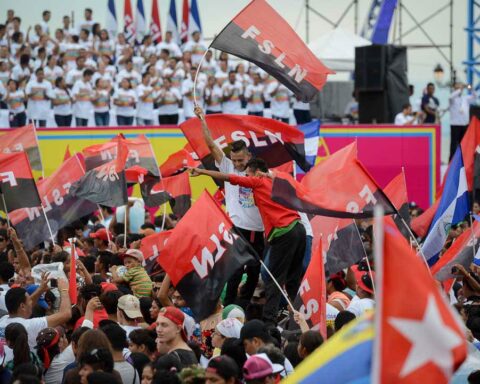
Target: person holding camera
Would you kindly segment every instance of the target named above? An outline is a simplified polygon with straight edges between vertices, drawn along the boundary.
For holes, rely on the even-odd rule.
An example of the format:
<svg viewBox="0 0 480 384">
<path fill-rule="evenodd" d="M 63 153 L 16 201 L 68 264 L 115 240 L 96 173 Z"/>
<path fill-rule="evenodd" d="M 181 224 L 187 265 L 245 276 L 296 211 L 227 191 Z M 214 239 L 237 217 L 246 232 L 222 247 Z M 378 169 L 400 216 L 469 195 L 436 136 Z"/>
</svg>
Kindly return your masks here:
<svg viewBox="0 0 480 384">
<path fill-rule="evenodd" d="M 404 125 L 409 125 L 416 124 L 417 122 L 417 112 L 413 113 L 412 111 L 412 107 L 410 103 L 405 103 L 402 108 L 402 112 L 398 113 L 395 117 L 394 124 L 399 126 Z"/>
</svg>

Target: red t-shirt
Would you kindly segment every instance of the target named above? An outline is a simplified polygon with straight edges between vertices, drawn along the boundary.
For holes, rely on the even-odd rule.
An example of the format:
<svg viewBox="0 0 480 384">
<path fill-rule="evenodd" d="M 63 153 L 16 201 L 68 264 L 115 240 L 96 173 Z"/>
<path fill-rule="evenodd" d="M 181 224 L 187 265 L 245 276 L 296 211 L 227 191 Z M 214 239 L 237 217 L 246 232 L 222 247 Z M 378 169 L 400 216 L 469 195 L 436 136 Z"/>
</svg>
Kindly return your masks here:
<svg viewBox="0 0 480 384">
<path fill-rule="evenodd" d="M 93 320 L 94 328 L 97 329 L 100 321 L 108 319 L 108 315 L 105 309 L 103 308 L 99 310 L 95 310 L 93 314 Z M 77 321 L 75 325 L 74 329 L 80 328 L 85 318 L 85 316 L 81 316 Z"/>
<path fill-rule="evenodd" d="M 265 234 L 267 239 L 274 227 L 277 228 L 286 227 L 296 220 L 300 220 L 300 217 L 297 211 L 289 209 L 275 202 L 271 199 L 272 187 L 273 183 L 271 179 L 264 177 L 238 176 L 239 175 L 229 174 L 229 182 L 234 185 L 238 185 L 252 189 L 254 195 L 255 203 L 259 210 L 265 229 Z"/>
</svg>

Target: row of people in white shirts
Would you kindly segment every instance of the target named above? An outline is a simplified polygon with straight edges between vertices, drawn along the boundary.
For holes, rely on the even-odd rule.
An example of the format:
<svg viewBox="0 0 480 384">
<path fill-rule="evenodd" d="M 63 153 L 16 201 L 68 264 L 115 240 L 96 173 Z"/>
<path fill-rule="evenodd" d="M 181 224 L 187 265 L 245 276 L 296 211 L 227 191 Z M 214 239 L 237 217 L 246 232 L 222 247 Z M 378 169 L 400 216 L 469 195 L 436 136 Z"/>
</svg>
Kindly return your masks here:
<svg viewBox="0 0 480 384">
<path fill-rule="evenodd" d="M 117 115 L 129 117 L 136 116 L 141 119 L 150 120 L 154 119 L 154 110 L 156 106 L 159 115 L 176 115 L 182 103 L 186 118 L 193 117 L 193 83 L 191 76 L 185 79 L 180 90 L 172 86 L 170 80 L 166 79 L 161 89 L 156 89 L 149 84 L 149 76 L 144 76 L 142 83 L 132 90 L 128 81 L 122 81 L 111 97 L 111 88 L 104 80 L 99 79 L 94 88 L 90 81 L 90 75 L 76 82 L 73 88 L 69 91 L 63 79 L 55 87 L 41 77 L 30 80 L 24 90 L 17 90 L 14 84 L 9 84 L 8 90 L 1 90 L 12 114 L 17 114 L 25 111 L 24 101 L 29 100 L 27 105 L 29 117 L 35 120 L 46 120 L 52 103 L 54 115 L 73 115 L 79 118 L 88 119 L 92 110 L 99 113 L 109 111 L 111 105 L 115 105 Z M 195 91 L 197 102 L 209 112 L 238 114 L 242 112 L 241 96 L 242 86 L 236 81 L 226 83 L 221 87 L 216 84 L 214 78 L 210 77 L 208 84 L 198 82 Z M 273 82 L 266 88 L 271 97 L 271 110 L 274 117 L 286 119 L 290 116 L 290 91 L 278 82 Z M 262 115 L 264 108 L 263 96 L 265 91 L 260 83 L 249 86 L 245 92 L 245 97 L 247 101 L 247 112 Z M 294 108 L 302 109 L 301 103 L 295 100 Z"/>
</svg>

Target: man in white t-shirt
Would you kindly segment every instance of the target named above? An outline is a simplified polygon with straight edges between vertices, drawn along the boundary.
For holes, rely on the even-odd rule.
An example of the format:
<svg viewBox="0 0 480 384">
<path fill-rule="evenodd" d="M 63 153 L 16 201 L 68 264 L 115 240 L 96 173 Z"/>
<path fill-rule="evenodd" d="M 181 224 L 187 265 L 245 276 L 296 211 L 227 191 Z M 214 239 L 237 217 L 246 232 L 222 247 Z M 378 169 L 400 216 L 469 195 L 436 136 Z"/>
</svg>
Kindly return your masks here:
<svg viewBox="0 0 480 384">
<path fill-rule="evenodd" d="M 370 275 L 370 271 L 362 272 L 357 270 L 356 274 L 356 281 L 357 285 L 356 290 L 356 296 L 352 300 L 350 304 L 346 310 L 354 314 L 357 318 L 361 316 L 365 311 L 373 310 L 375 306 L 373 285 L 373 281 L 375 278 L 375 273 L 373 270 Z"/>
<path fill-rule="evenodd" d="M 251 189 L 225 182 L 225 201 L 228 214 L 236 228 L 253 247 L 259 256 L 262 257 L 264 252 L 263 222 L 254 201 L 253 192 Z M 235 141 L 231 144 L 230 158 L 227 157 L 214 141 L 206 122 L 204 112 L 198 105 L 195 109 L 196 116 L 201 120 L 203 136 L 217 167 L 222 172 L 241 176 L 245 176 L 245 170 L 247 162 L 251 159 L 252 156 L 243 140 Z M 236 302 L 241 303 L 248 303 L 253 295 L 255 289 L 259 278 L 260 264 L 246 266 L 247 280 L 240 291 L 237 298 L 237 292 L 243 272 L 242 269 L 228 281 L 227 290 L 223 305 L 228 305 Z"/>
<path fill-rule="evenodd" d="M 19 323 L 23 325 L 27 331 L 28 335 L 28 343 L 31 350 L 34 350 L 38 333 L 48 327 L 55 327 L 65 323 L 71 318 L 71 304 L 69 294 L 69 282 L 65 279 L 58 279 L 58 288 L 60 295 L 60 306 L 58 312 L 45 317 L 31 318 L 33 305 L 46 290 L 47 288 L 46 280 L 42 282 L 38 289 L 30 296 L 25 289 L 20 287 L 12 288 L 8 291 L 5 297 L 6 306 L 9 314 L 0 318 L 0 339 L 5 345 L 5 363 L 13 358 L 13 352 L 5 343 L 5 328 L 12 323 Z"/>
<path fill-rule="evenodd" d="M 402 106 L 402 112 L 398 113 L 395 117 L 394 122 L 395 125 L 408 125 L 415 124 L 416 120 L 416 115 L 412 115 L 412 106 L 408 103 Z"/>
<path fill-rule="evenodd" d="M 240 82 L 236 80 L 236 71 L 230 71 L 228 76 L 228 80 L 224 82 L 222 86 L 223 100 L 222 109 L 223 107 L 223 113 L 230 114 L 241 114 L 241 99 L 243 92 L 243 88 Z"/>
</svg>

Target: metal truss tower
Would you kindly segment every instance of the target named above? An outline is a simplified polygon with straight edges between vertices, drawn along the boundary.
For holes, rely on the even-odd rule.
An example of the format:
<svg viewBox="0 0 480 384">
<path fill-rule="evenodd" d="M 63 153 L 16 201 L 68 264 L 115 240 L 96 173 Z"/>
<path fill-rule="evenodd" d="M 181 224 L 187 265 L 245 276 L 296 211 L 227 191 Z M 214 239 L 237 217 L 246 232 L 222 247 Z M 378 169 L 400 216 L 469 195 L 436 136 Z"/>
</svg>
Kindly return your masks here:
<svg viewBox="0 0 480 384">
<path fill-rule="evenodd" d="M 473 88 L 478 91 L 480 88 L 480 2 L 477 0 L 468 0 L 468 5 L 467 26 L 465 29 L 467 33 L 467 58 L 465 62 L 467 73 L 467 82 L 472 85 Z"/>
</svg>

